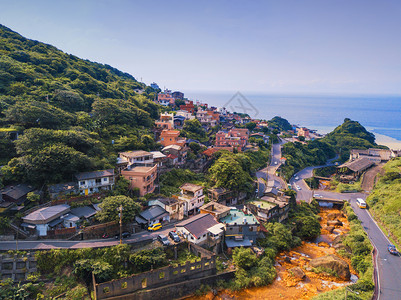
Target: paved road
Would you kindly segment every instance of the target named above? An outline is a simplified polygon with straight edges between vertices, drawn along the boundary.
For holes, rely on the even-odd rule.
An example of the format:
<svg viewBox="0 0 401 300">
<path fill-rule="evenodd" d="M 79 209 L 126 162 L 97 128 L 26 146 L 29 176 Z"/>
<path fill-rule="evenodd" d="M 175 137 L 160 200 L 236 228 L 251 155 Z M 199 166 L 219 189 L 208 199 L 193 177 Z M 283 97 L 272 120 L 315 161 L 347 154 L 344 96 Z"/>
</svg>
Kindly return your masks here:
<svg viewBox="0 0 401 300">
<path fill-rule="evenodd" d="M 267 187 L 267 183 L 273 183 L 273 186 L 277 186 L 280 188 L 286 189 L 287 185 L 281 178 L 275 175 L 277 170 L 281 164 L 280 160 L 281 156 L 281 146 L 287 142 L 279 138 L 279 143 L 272 145 L 271 158 L 271 164 L 266 167 L 256 172 L 256 176 L 258 180 L 258 189 L 257 196 L 262 197 Z"/>
<path fill-rule="evenodd" d="M 317 167 L 309 167 L 295 174 L 300 178 L 295 181 L 295 177 L 291 178 L 290 182 L 293 186 L 298 185 L 302 188 L 297 194 L 297 199 L 304 200 L 311 199 L 313 195 L 318 198 L 322 197 L 324 198 L 341 199 L 349 201 L 354 211 L 357 215 L 369 237 L 369 238 L 377 250 L 377 262 L 379 286 L 379 291 L 378 300 L 390 300 L 401 299 L 401 257 L 397 257 L 390 254 L 387 250 L 387 246 L 390 242 L 377 225 L 369 213 L 368 210 L 359 208 L 356 203 L 356 198 L 366 199 L 367 195 L 366 193 L 339 193 L 320 190 L 311 191 L 303 179 L 305 179 L 313 176 L 313 169 Z"/>
<path fill-rule="evenodd" d="M 337 193 L 321 191 L 315 192 L 311 190 L 304 180 L 308 178 L 313 177 L 313 170 L 315 169 L 334 165 L 332 162 L 338 159 L 338 156 L 327 161 L 326 165 L 318 166 L 308 167 L 302 170 L 297 173 L 291 178 L 289 183 L 296 192 L 297 190 L 297 201 L 305 201 L 309 203 L 311 201 L 314 194 L 315 193 L 324 197 L 336 199 L 350 199 L 348 198 L 344 198 L 338 195 L 345 195 L 343 194 L 337 194 Z M 301 189 L 296 189 L 298 185 Z"/>
<path fill-rule="evenodd" d="M 401 257 L 397 257 L 390 254 L 387 250 L 387 246 L 390 242 L 377 225 L 369 213 L 367 209 L 360 209 L 357 205 L 355 200 L 351 200 L 351 205 L 357 215 L 369 237 L 369 238 L 375 246 L 378 252 L 377 257 L 378 275 L 379 273 L 379 291 L 378 300 L 390 300 L 401 299 Z"/>
<path fill-rule="evenodd" d="M 32 241 L 18 240 L 18 250 L 41 250 L 45 249 L 66 248 L 74 249 L 81 248 L 88 248 L 107 247 L 116 245 L 120 242 L 113 237 L 106 239 L 87 240 L 79 241 L 53 240 L 42 240 Z M 131 244 L 151 239 L 156 239 L 158 234 L 163 234 L 167 235 L 169 231 L 170 231 L 174 228 L 174 224 L 165 225 L 161 230 L 154 232 L 143 231 L 132 235 L 130 238 L 124 239 L 122 243 Z M 17 245 L 17 241 L 0 241 L 0 251 L 9 250 L 16 250 Z"/>
</svg>

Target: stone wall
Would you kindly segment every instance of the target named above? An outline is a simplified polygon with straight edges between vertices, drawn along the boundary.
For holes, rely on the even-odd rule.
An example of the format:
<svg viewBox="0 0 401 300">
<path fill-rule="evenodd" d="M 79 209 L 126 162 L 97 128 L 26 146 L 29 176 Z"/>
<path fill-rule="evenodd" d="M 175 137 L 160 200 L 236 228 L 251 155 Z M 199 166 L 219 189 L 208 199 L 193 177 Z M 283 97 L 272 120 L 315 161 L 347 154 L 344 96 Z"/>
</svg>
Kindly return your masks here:
<svg viewBox="0 0 401 300">
<path fill-rule="evenodd" d="M 181 299 L 193 295 L 195 291 L 199 289 L 202 285 L 206 285 L 213 286 L 216 282 L 220 280 L 227 281 L 233 279 L 235 276 L 235 271 L 232 271 L 224 273 L 195 279 L 173 284 L 168 285 L 157 288 L 146 290 L 142 290 L 135 293 L 127 294 L 119 296 L 108 298 L 108 300 L 129 300 L 133 299 L 138 300 L 144 300 L 167 299 Z"/>
<path fill-rule="evenodd" d="M 31 273 L 37 272 L 36 261 L 34 254 L 29 253 L 26 255 L 21 256 L 17 255 L 10 255 L 6 254 L 0 255 L 0 280 L 3 280 L 9 278 L 13 279 L 15 281 L 25 281 L 27 276 Z"/>
<path fill-rule="evenodd" d="M 186 264 L 178 265 L 177 267 L 169 266 L 146 272 L 134 275 L 124 278 L 94 285 L 96 299 L 108 299 L 135 293 L 142 290 L 154 289 L 163 286 L 184 282 L 195 279 L 207 277 L 216 274 L 216 264 L 215 255 L 209 251 L 193 244 L 188 244 L 188 249 L 200 258 L 194 262 L 186 262 Z"/>
</svg>

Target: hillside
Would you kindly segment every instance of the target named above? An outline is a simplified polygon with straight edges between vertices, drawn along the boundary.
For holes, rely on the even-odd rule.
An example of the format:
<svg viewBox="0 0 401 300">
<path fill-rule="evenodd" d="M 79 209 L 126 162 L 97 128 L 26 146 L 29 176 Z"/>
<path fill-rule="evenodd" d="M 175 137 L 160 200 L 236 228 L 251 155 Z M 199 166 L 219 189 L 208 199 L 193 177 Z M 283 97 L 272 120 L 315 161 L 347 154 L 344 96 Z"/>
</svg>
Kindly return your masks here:
<svg viewBox="0 0 401 300">
<path fill-rule="evenodd" d="M 349 159 L 350 150 L 353 149 L 384 148 L 384 146 L 378 146 L 375 142 L 375 138 L 373 134 L 369 132 L 358 122 L 346 118 L 343 124 L 337 127 L 323 138 L 318 140 L 308 141 L 305 145 L 298 142 L 284 144 L 282 150 L 283 156 L 286 157 L 286 164 L 282 167 L 283 175 L 288 180 L 293 174 L 306 167 L 311 166 L 323 165 L 329 159 L 335 157 L 336 152 L 340 154 L 340 160 L 345 161 Z"/>
<path fill-rule="evenodd" d="M 131 75 L 120 71 L 110 66 L 81 59 L 73 55 L 65 53 L 53 46 L 26 38 L 0 24 L 0 137 L 0 164 L 9 164 L 3 170 L 5 182 L 21 181 L 39 184 L 70 179 L 73 172 L 111 167 L 118 151 L 130 149 L 153 149 L 155 145 L 151 128 L 159 114 L 159 106 L 152 101 L 157 91 L 139 82 Z M 35 143 L 29 153 L 22 149 L 28 138 L 24 137 L 31 137 Z M 11 139 L 13 130 L 25 136 L 14 143 Z M 80 147 L 89 143 L 92 148 Z"/>
<path fill-rule="evenodd" d="M 397 158 L 388 162 L 384 167 L 385 173 L 381 176 L 367 200 L 370 211 L 380 223 L 384 225 L 386 229 L 390 232 L 399 245 L 401 244 L 401 221 L 400 217 L 401 209 L 401 196 L 400 192 L 401 188 L 401 158 Z"/>
<path fill-rule="evenodd" d="M 337 127 L 331 132 L 325 136 L 322 140 L 335 148 L 341 155 L 340 158 L 342 162 L 348 160 L 350 151 L 352 149 L 366 149 L 374 147 L 386 148 L 382 146 L 378 146 L 375 142 L 375 136 L 371 133 L 366 130 L 359 122 L 350 120 L 351 119 L 345 118 L 343 124 Z"/>
</svg>

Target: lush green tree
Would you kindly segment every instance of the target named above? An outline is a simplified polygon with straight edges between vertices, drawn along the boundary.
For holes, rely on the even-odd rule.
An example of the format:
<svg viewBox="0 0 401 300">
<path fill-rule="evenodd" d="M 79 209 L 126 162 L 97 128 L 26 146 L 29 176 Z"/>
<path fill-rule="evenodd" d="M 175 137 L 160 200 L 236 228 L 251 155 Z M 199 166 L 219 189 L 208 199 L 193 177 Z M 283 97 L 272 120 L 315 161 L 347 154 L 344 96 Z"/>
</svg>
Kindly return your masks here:
<svg viewBox="0 0 401 300">
<path fill-rule="evenodd" d="M 183 128 L 181 132 L 183 136 L 203 142 L 207 141 L 208 140 L 206 131 L 203 128 L 199 120 L 195 119 L 190 119 L 192 120 L 185 120 L 184 123 Z"/>
<path fill-rule="evenodd" d="M 268 232 L 266 240 L 262 243 L 267 246 L 275 249 L 276 251 L 289 250 L 295 246 L 299 245 L 301 241 L 298 237 L 294 237 L 290 229 L 285 225 L 281 223 L 269 223 L 265 226 Z"/>
<path fill-rule="evenodd" d="M 143 250 L 130 255 L 129 260 L 132 265 L 137 272 L 143 272 L 151 270 L 153 268 L 159 268 L 167 265 L 166 253 L 164 252 L 162 248 L 157 248 L 149 250 Z"/>
<path fill-rule="evenodd" d="M 243 169 L 243 165 L 239 162 L 231 155 L 224 155 L 217 160 L 212 166 L 209 170 L 210 179 L 215 187 L 222 187 L 230 190 L 240 192 L 238 191 L 250 192 L 252 189 L 252 185 L 253 181 L 249 174 Z"/>
<path fill-rule="evenodd" d="M 256 127 L 256 123 L 254 122 L 250 122 L 246 124 L 243 126 L 249 130 L 249 131 L 253 131 Z"/>
<path fill-rule="evenodd" d="M 129 180 L 125 179 L 124 177 L 120 176 L 116 181 L 112 193 L 114 196 L 121 195 L 127 195 L 129 190 L 130 183 Z"/>
<path fill-rule="evenodd" d="M 62 144 L 66 146 L 71 147 L 80 152 L 93 156 L 98 155 L 102 155 L 104 150 L 100 141 L 94 138 L 99 138 L 94 134 L 89 132 L 81 128 L 73 128 L 70 130 L 55 130 L 39 128 L 33 128 L 25 130 L 24 134 L 15 142 L 17 153 L 20 155 L 34 154 L 40 151 L 45 147 L 57 144 Z"/>
<path fill-rule="evenodd" d="M 198 153 L 202 148 L 199 144 L 195 142 L 191 142 L 189 145 L 189 147 L 193 152 L 194 154 L 198 154 Z"/>
<path fill-rule="evenodd" d="M 29 192 L 27 195 L 27 200 L 31 202 L 38 202 L 40 199 L 40 195 L 33 192 Z"/>
<path fill-rule="evenodd" d="M 74 262 L 73 272 L 76 276 L 82 280 L 88 285 L 89 287 L 92 281 L 92 272 L 95 277 L 96 282 L 99 283 L 107 281 L 112 279 L 113 271 L 113 267 L 108 263 L 100 260 L 88 259 L 81 259 Z"/>
<path fill-rule="evenodd" d="M 122 204 L 123 210 L 123 221 L 126 222 L 132 221 L 136 215 L 140 212 L 141 206 L 131 198 L 126 196 L 118 195 L 120 196 L 114 196 L 106 197 L 103 201 L 99 206 L 101 207 L 101 211 L 96 215 L 98 219 L 102 222 L 112 221 L 119 220 L 119 208 Z"/>
<path fill-rule="evenodd" d="M 275 279 L 276 273 L 275 269 L 273 265 L 273 261 L 267 256 L 260 259 L 248 248 L 235 248 L 233 252 L 233 260 L 234 264 L 237 268 L 235 276 L 235 287 L 239 289 L 247 287 L 256 286 L 261 286 L 266 285 L 270 283 Z"/>
<path fill-rule="evenodd" d="M 104 126 L 115 124 L 128 124 L 132 126 L 143 125 L 141 126 L 150 127 L 152 123 L 149 113 L 139 108 L 133 103 L 127 100 L 109 99 L 98 99 L 93 103 L 92 108 L 92 112 L 95 118 Z"/>
<path fill-rule="evenodd" d="M 51 104 L 64 110 L 70 112 L 75 112 L 87 110 L 88 108 L 83 98 L 77 93 L 69 91 L 63 90 L 59 90 L 55 92 L 51 101 Z"/>
<path fill-rule="evenodd" d="M 74 116 L 62 110 L 44 102 L 32 101 L 23 101 L 9 107 L 5 112 L 6 120 L 11 123 L 28 127 L 59 128 L 64 128 L 69 125 L 73 124 L 75 120 Z"/>
<path fill-rule="evenodd" d="M 95 163 L 90 158 L 70 147 L 60 144 L 56 144 L 54 145 L 45 147 L 35 154 L 14 158 L 4 168 L 3 172 L 5 179 L 9 181 L 28 182 L 39 185 L 45 183 L 56 183 L 65 180 L 71 180 L 72 175 L 76 173 L 92 169 Z"/>
<path fill-rule="evenodd" d="M 285 131 L 293 129 L 291 125 L 286 119 L 276 116 L 269 121 L 268 122 L 269 127 L 271 127 L 275 129 L 279 132 L 280 131 Z"/>
</svg>

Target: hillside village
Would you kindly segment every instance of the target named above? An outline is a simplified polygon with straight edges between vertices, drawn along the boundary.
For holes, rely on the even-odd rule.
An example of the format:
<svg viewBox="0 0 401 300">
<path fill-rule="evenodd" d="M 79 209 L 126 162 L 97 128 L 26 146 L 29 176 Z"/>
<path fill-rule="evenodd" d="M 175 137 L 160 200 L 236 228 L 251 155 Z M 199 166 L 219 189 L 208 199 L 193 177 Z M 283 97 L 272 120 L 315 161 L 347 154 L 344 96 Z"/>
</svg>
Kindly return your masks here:
<svg viewBox="0 0 401 300">
<path fill-rule="evenodd" d="M 0 34 L 6 45 L 1 63 L 5 80 L 0 86 L 0 241 L 0 278 L 3 291 L 16 291 L 17 282 L 24 283 L 23 291 L 47 299 L 112 299 L 128 295 L 142 299 L 185 297 L 204 287 L 222 284 L 221 288 L 240 289 L 270 284 L 277 275 L 275 260 L 277 256 L 314 239 L 324 230 L 332 234 L 339 234 L 347 217 L 352 224 L 344 242 L 335 251 L 338 255 L 334 263 L 348 284 L 350 279 L 349 264 L 359 274 L 362 283 L 353 285 L 368 299 L 373 291 L 371 247 L 364 231 L 343 193 L 354 197 L 366 196 L 374 187 L 375 177 L 387 162 L 397 158 L 401 153 L 376 144 L 374 135 L 357 122 L 346 118 L 343 123 L 324 137 L 312 129 L 291 124 L 283 118 L 276 116 L 270 120 L 254 119 L 249 115 L 189 99 L 181 91 L 161 90 L 155 82 L 148 86 L 133 77 L 110 66 L 86 61 L 64 53 L 52 46 L 26 39 L 1 25 Z M 319 205 L 344 206 L 342 211 L 331 215 L 328 221 L 320 224 Z M 305 272 L 292 266 L 290 278 L 299 276 L 297 283 L 305 279 Z M 322 167 L 309 174 L 301 173 L 314 166 Z M 394 172 L 385 179 L 399 179 L 399 174 Z M 312 273 L 320 274 L 322 270 L 319 265 Z"/>
<path fill-rule="evenodd" d="M 22 237 L 31 238 L 67 238 L 92 225 L 100 227 L 95 217 L 96 213 L 101 210 L 102 199 L 113 194 L 116 184 L 123 182 L 127 185 L 121 194 L 141 198 L 142 211 L 132 221 L 130 232 L 146 229 L 156 223 L 166 224 L 173 221 L 181 221 L 185 218 L 210 211 L 216 220 L 222 220 L 228 215 L 243 214 L 244 218 L 258 212 L 258 208 L 254 205 L 243 212 L 231 211 L 226 207 L 232 207 L 254 197 L 255 183 L 253 189 L 246 191 L 231 190 L 221 186 L 211 186 L 207 187 L 189 182 L 184 182 L 179 188 L 177 193 L 165 195 L 160 193 L 163 175 L 177 169 L 205 174 L 219 151 L 234 153 L 256 152 L 268 149 L 271 132 L 279 129 L 270 127 L 266 121 L 253 120 L 246 116 L 228 112 L 223 108 L 210 107 L 206 104 L 193 104 L 193 101 L 185 99 L 183 93 L 167 91 L 159 93 L 155 102 L 166 107 L 153 127 L 154 137 L 160 146 L 159 151 L 136 150 L 119 152 L 113 169 L 100 170 L 76 173 L 70 182 L 61 182 L 40 187 L 21 182 L 16 182 L 1 189 L 1 200 L 0 205 L 2 214 L 18 213 L 13 219 L 13 225 L 18 227 Z M 270 196 L 271 202 L 261 208 L 264 222 L 273 216 L 279 217 L 287 210 L 288 200 L 282 193 Z M 181 135 L 183 130 L 189 127 L 188 123 L 209 138 L 199 140 Z M 246 245 L 250 245 L 248 235 L 236 236 L 238 246 L 243 239 Z M 215 213 L 211 203 L 225 207 L 224 214 Z M 197 235 L 195 243 L 202 243 L 209 234 L 206 227 L 201 238 Z M 259 225 L 257 219 L 253 218 L 254 236 Z M 299 135 L 308 138 L 302 128 L 298 128 Z M 106 230 L 98 229 L 98 237 L 102 236 Z M 188 239 L 194 241 L 194 235 L 187 233 Z M 185 104 L 177 106 L 176 102 Z M 24 132 L 18 132 L 19 137 Z M 210 228 L 216 225 L 211 223 Z"/>
</svg>

